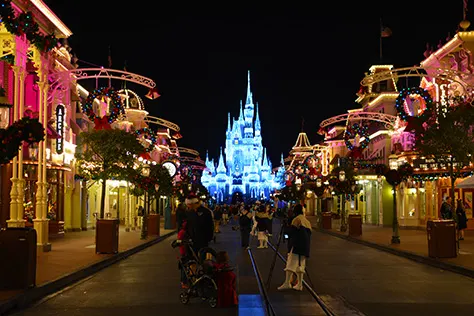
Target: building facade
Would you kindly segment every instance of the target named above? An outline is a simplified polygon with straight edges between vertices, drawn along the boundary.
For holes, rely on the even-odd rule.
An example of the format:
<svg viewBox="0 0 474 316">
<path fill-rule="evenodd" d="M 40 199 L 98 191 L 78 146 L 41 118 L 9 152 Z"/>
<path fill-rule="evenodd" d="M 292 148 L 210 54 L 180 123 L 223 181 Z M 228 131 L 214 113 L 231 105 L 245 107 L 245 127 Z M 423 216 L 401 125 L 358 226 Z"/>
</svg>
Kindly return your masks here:
<svg viewBox="0 0 474 316">
<path fill-rule="evenodd" d="M 247 96 L 245 107 L 240 106 L 240 113 L 239 117 L 231 122 L 230 112 L 228 115 L 228 123 L 226 133 L 226 140 L 224 150 L 220 149 L 220 154 L 217 166 L 215 165 L 214 160 L 206 156 L 206 170 L 204 170 L 201 180 L 203 185 L 207 188 L 210 194 L 219 202 L 235 202 L 236 200 L 251 199 L 269 199 L 272 192 L 276 189 L 280 189 L 280 184 L 272 170 L 272 165 L 266 153 L 266 149 L 263 145 L 262 139 L 261 126 L 258 110 L 258 104 L 254 104 L 250 84 L 250 70 L 248 76 Z"/>
</svg>

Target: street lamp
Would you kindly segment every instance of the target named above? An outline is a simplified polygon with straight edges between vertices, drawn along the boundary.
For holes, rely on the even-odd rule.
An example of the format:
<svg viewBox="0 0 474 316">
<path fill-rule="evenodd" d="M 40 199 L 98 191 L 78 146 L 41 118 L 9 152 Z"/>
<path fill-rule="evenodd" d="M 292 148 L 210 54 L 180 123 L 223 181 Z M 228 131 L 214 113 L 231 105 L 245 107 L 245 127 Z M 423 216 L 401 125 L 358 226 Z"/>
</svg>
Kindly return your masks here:
<svg viewBox="0 0 474 316">
<path fill-rule="evenodd" d="M 149 197 L 147 192 L 145 189 L 144 194 L 144 202 L 145 206 L 143 215 L 142 220 L 142 224 L 141 239 L 146 239 L 147 237 L 148 232 L 147 225 L 147 218 L 149 210 Z M 150 174 L 150 168 L 149 164 L 145 163 L 142 168 L 142 175 L 147 178 Z"/>
<path fill-rule="evenodd" d="M 346 192 L 343 191 L 341 202 L 341 223 L 340 230 L 341 232 L 345 232 L 347 231 L 347 227 L 345 210 L 345 206 Z M 339 181 L 341 182 L 345 182 L 346 178 L 346 175 L 344 170 L 341 170 L 339 173 Z"/>
<path fill-rule="evenodd" d="M 400 244 L 399 227 L 398 217 L 397 210 L 397 202 L 396 198 L 397 186 L 398 182 L 391 181 L 388 183 L 392 184 L 393 204 L 393 215 L 392 232 L 393 230 L 391 242 L 393 244 Z M 389 163 L 389 167 L 390 169 L 389 174 L 394 173 L 398 173 L 398 156 L 393 154 L 388 157 Z M 398 179 L 398 174 L 397 177 Z"/>
</svg>

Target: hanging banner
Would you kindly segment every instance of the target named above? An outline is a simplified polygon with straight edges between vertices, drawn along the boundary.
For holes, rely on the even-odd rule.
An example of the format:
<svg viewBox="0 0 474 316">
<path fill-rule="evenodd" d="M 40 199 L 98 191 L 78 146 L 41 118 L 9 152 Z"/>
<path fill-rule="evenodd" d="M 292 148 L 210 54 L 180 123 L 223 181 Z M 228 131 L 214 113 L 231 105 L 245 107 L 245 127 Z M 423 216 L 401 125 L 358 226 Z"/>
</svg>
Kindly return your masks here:
<svg viewBox="0 0 474 316">
<path fill-rule="evenodd" d="M 64 124 L 65 108 L 63 105 L 59 104 L 56 108 L 56 133 L 58 134 L 58 138 L 56 140 L 56 150 L 57 154 L 62 154 L 64 149 L 64 134 L 63 136 L 64 128 Z"/>
</svg>

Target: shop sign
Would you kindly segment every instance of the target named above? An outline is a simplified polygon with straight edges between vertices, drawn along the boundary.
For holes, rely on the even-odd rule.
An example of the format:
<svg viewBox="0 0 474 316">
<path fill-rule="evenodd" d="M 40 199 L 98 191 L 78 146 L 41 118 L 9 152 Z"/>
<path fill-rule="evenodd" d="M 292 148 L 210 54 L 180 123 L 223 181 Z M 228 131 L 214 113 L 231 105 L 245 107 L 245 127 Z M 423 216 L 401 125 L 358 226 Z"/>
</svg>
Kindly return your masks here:
<svg viewBox="0 0 474 316">
<path fill-rule="evenodd" d="M 64 128 L 64 123 L 65 109 L 63 105 L 59 104 L 56 108 L 56 131 L 58 135 L 58 139 L 56 139 L 56 150 L 57 154 L 62 154 L 64 149 L 64 134 L 63 136 Z"/>
<path fill-rule="evenodd" d="M 439 169 L 448 168 L 449 166 L 449 158 L 439 157 L 437 158 L 422 158 L 414 159 L 412 163 L 414 169 Z M 455 169 L 460 168 L 462 169 L 466 165 L 461 162 L 456 162 L 455 159 L 453 165 Z"/>
</svg>

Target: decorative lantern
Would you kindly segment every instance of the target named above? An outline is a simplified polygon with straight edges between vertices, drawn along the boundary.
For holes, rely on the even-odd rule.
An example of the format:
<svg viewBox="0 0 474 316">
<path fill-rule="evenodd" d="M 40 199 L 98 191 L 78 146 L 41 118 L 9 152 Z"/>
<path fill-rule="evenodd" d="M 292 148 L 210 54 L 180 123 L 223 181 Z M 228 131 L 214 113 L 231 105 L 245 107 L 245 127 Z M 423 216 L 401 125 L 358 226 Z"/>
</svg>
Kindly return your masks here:
<svg viewBox="0 0 474 316">
<path fill-rule="evenodd" d="M 0 103 L 0 127 L 1 129 L 5 129 L 9 126 L 10 114 L 10 108 L 13 107 L 9 104 L 5 103 Z"/>
<path fill-rule="evenodd" d="M 397 170 L 398 168 L 398 156 L 393 154 L 388 157 L 389 163 L 389 168 L 392 170 Z"/>
<path fill-rule="evenodd" d="M 319 177 L 316 181 L 316 185 L 317 187 L 321 187 L 322 185 L 322 179 L 320 178 Z"/>
<path fill-rule="evenodd" d="M 341 170 L 339 173 L 339 180 L 342 182 L 344 182 L 346 178 L 345 175 L 345 171 Z"/>
</svg>

